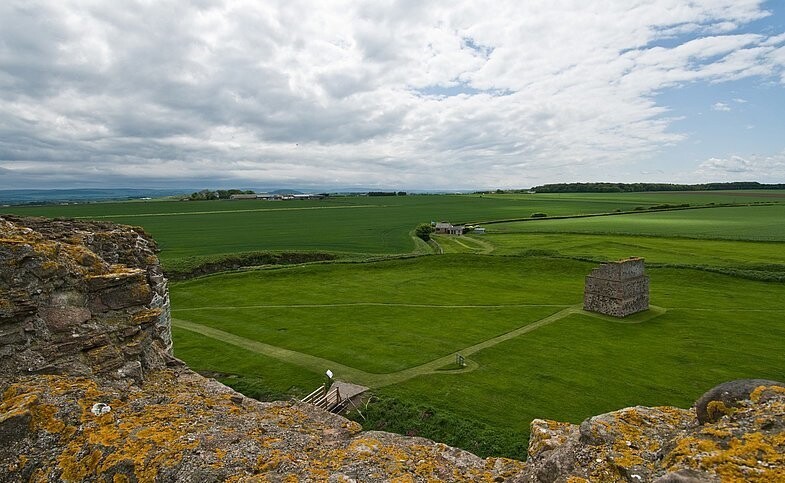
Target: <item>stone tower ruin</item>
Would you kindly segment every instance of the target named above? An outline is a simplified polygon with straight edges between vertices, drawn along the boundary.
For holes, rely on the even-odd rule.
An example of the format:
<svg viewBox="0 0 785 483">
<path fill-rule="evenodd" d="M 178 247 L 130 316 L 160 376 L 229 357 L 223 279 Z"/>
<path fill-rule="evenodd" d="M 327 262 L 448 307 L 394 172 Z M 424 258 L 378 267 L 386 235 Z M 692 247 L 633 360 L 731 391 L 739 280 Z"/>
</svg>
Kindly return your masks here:
<svg viewBox="0 0 785 483">
<path fill-rule="evenodd" d="M 645 274 L 644 259 L 633 257 L 612 262 L 604 263 L 599 267 L 595 268 L 585 279 L 584 306 L 585 310 L 618 317 L 623 317 L 649 309 L 649 277 Z"/>
</svg>

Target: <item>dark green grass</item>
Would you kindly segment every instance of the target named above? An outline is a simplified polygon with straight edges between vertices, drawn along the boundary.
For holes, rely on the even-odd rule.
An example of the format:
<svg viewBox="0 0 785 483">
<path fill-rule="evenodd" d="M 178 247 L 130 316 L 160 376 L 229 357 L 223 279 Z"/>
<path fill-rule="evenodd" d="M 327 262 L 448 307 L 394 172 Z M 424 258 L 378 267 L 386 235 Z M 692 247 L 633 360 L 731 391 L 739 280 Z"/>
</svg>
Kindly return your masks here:
<svg viewBox="0 0 785 483">
<path fill-rule="evenodd" d="M 543 318 L 568 305 L 579 303 L 581 279 L 572 280 L 556 276 L 533 277 L 532 273 L 560 271 L 566 266 L 579 266 L 580 262 L 476 256 L 446 255 L 366 264 L 335 264 L 219 275 L 173 284 L 171 292 L 174 316 L 213 327 L 262 342 L 337 361 L 362 370 L 379 373 L 393 372 L 421 364 Z M 502 307 L 509 304 L 548 305 L 544 307 Z M 340 306 L 302 307 L 313 304 L 336 304 Z M 391 305 L 350 305 L 366 303 Z M 428 341 L 421 345 L 411 341 Z"/>
<path fill-rule="evenodd" d="M 172 332 L 175 342 L 175 356 L 185 360 L 191 368 L 197 371 L 205 371 L 210 375 L 218 377 L 221 381 L 240 390 L 252 389 L 246 395 L 263 399 L 285 399 L 292 396 L 303 397 L 323 382 L 323 375 L 313 373 L 302 368 L 283 363 L 275 359 L 258 354 L 185 330 L 173 327 Z"/>
<path fill-rule="evenodd" d="M 368 307 L 323 307 L 319 308 L 268 308 L 221 310 L 174 311 L 174 316 L 272 345 L 336 361 L 354 368 L 373 373 L 395 372 L 425 363 L 543 318 L 560 309 L 552 307 L 478 308 Z M 427 340 L 427 344 L 413 343 Z"/>
<path fill-rule="evenodd" d="M 423 376 L 381 390 L 382 395 L 414 400 L 499 427 L 511 427 L 526 433 L 532 417 L 578 422 L 589 416 L 632 405 L 673 405 L 688 408 L 700 394 L 719 383 L 737 378 L 751 377 L 781 380 L 785 377 L 785 355 L 781 349 L 785 336 L 785 289 L 782 285 L 740 280 L 730 277 L 687 270 L 652 270 L 652 303 L 670 308 L 666 314 L 641 324 L 616 323 L 581 315 L 576 315 L 485 350 L 470 358 L 481 365 L 476 371 L 456 375 L 443 374 Z"/>
<path fill-rule="evenodd" d="M 785 241 L 785 205 L 778 205 L 760 206 L 729 207 L 633 214 L 601 217 L 571 219 L 541 220 L 529 222 L 514 222 L 489 225 L 487 230 L 492 233 L 587 233 L 693 237 L 713 239 L 729 239 L 771 241 Z"/>
<path fill-rule="evenodd" d="M 582 299 L 583 275 L 589 272 L 591 265 L 582 262 L 533 258 L 523 259 L 518 257 L 470 256 L 458 254 L 422 257 L 362 264 L 342 264 L 318 265 L 217 275 L 172 284 L 171 293 L 174 310 L 182 308 L 233 306 L 354 303 L 366 302 L 387 303 L 456 305 L 535 304 L 561 305 L 579 303 Z M 560 274 L 567 266 L 572 273 L 582 273 L 574 278 L 565 277 Z"/>
</svg>

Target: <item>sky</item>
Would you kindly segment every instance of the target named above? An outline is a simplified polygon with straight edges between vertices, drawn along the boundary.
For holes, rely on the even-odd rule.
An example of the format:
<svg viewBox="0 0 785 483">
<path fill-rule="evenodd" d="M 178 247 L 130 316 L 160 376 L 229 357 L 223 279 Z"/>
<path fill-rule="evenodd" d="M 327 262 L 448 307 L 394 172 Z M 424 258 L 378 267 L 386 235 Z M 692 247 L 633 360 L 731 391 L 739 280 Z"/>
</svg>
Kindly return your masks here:
<svg viewBox="0 0 785 483">
<path fill-rule="evenodd" d="M 353 188 L 461 190 L 523 188 L 553 182 L 699 182 L 736 181 L 785 182 L 785 0 L 448 0 L 278 1 L 212 0 L 172 1 L 6 0 L 0 3 L 0 189 L 130 187 L 254 188 L 259 186 L 324 189 Z"/>
</svg>

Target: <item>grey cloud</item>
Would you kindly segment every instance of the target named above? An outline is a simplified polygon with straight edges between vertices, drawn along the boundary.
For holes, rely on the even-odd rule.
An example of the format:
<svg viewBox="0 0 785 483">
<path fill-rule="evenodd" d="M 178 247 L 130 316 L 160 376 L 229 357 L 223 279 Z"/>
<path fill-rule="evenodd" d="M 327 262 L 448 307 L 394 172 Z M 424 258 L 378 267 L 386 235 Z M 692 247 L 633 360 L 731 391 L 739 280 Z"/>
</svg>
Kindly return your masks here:
<svg viewBox="0 0 785 483">
<path fill-rule="evenodd" d="M 596 14 L 619 29 L 594 28 L 582 11 L 540 12 L 522 2 L 356 2 L 340 10 L 327 3 L 288 1 L 226 3 L 222 1 L 82 4 L 65 0 L 46 2 L 8 1 L 0 6 L 0 187 L 39 187 L 84 182 L 104 184 L 150 183 L 248 180 L 335 184 L 419 183 L 417 187 L 433 187 L 459 179 L 468 187 L 523 182 L 529 177 L 585 170 L 594 163 L 620 164 L 680 140 L 650 96 L 665 86 L 698 81 L 720 81 L 743 76 L 777 76 L 782 75 L 781 46 L 763 35 L 705 37 L 670 48 L 650 46 L 671 28 L 689 32 L 720 32 L 764 15 L 758 4 L 725 0 L 697 2 L 675 12 L 676 0 L 660 0 L 636 9 L 610 3 Z M 418 87 L 465 85 L 463 96 L 417 96 Z"/>
</svg>

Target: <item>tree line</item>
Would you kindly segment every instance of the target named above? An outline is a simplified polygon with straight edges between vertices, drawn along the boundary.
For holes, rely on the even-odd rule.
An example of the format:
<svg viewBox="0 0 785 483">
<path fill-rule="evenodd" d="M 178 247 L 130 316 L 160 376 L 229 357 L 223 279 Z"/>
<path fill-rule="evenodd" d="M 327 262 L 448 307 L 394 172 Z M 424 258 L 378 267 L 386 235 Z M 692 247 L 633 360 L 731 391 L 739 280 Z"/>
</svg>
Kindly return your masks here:
<svg viewBox="0 0 785 483">
<path fill-rule="evenodd" d="M 668 191 L 701 191 L 724 190 L 758 190 L 785 189 L 785 184 L 764 184 L 757 182 L 736 182 L 689 184 L 655 183 L 610 183 L 599 182 L 595 183 L 565 183 L 547 184 L 533 187 L 529 190 L 514 190 L 518 192 L 535 191 L 539 193 L 598 192 L 604 193 L 625 192 Z"/>
<path fill-rule="evenodd" d="M 192 193 L 188 198 L 192 200 L 204 200 L 225 199 L 229 199 L 231 195 L 242 194 L 255 194 L 254 190 L 241 190 L 237 189 L 221 190 L 217 190 L 213 191 L 205 189 L 200 191 Z"/>
</svg>

